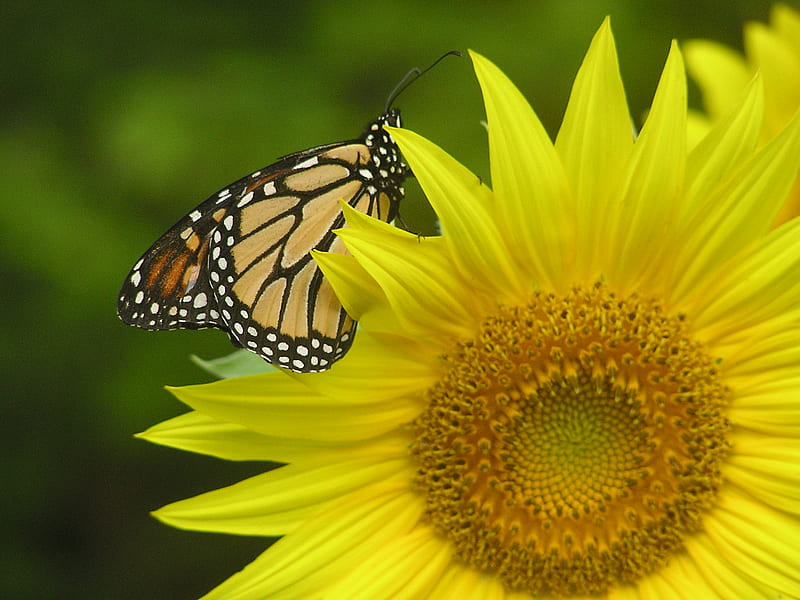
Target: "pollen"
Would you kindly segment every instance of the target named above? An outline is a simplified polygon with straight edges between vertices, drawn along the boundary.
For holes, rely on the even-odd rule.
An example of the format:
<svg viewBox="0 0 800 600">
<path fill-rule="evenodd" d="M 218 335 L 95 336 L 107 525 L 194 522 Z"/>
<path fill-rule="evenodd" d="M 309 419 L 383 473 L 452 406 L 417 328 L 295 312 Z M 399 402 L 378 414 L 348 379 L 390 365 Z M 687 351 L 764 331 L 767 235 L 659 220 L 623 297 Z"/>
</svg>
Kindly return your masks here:
<svg viewBox="0 0 800 600">
<path fill-rule="evenodd" d="M 712 506 L 721 483 L 720 467 L 728 448 L 724 410 L 728 392 L 719 380 L 714 359 L 688 334 L 684 315 L 666 315 L 656 300 L 633 296 L 617 297 L 603 284 L 559 296 L 537 292 L 527 306 L 502 306 L 484 322 L 475 338 L 461 342 L 445 358 L 445 376 L 428 391 L 428 408 L 414 423 L 415 440 L 411 450 L 419 466 L 414 484 L 426 500 L 426 517 L 441 535 L 450 540 L 460 561 L 500 578 L 508 590 L 555 596 L 601 594 L 618 585 L 631 583 L 662 566 L 682 548 L 685 537 L 700 529 L 704 512 Z"/>
</svg>

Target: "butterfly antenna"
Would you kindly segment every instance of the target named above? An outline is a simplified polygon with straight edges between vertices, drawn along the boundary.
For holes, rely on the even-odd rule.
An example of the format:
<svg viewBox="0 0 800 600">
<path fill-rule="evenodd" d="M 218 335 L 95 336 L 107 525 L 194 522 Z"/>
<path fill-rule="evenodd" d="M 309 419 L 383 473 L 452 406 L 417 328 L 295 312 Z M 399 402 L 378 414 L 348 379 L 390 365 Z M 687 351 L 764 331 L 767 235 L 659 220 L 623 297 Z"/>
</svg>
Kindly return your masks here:
<svg viewBox="0 0 800 600">
<path fill-rule="evenodd" d="M 391 107 L 398 97 L 408 86 L 433 68 L 446 57 L 452 55 L 460 57 L 462 56 L 461 52 L 453 50 L 446 53 L 441 56 L 429 66 L 423 70 L 416 67 L 409 70 L 391 92 L 384 108 L 384 113 L 388 112 Z"/>
</svg>

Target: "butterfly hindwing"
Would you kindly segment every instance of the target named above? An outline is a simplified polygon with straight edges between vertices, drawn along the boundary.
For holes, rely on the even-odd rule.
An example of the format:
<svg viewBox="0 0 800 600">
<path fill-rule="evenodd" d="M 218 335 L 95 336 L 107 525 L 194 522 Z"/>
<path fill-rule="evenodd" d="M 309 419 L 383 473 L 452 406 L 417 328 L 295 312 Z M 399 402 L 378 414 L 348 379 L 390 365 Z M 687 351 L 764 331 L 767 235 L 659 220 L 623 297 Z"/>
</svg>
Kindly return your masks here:
<svg viewBox="0 0 800 600">
<path fill-rule="evenodd" d="M 381 128 L 384 123 L 399 126 L 399 112 L 392 109 L 370 125 L 361 138 L 353 141 L 326 145 L 295 153 L 220 190 L 179 221 L 149 249 L 128 276 L 119 297 L 118 311 L 124 322 L 148 329 L 167 329 L 213 327 L 226 331 L 236 345 L 246 348 L 274 364 L 299 372 L 325 370 L 348 350 L 354 338 L 356 323 L 348 316 L 308 252 L 313 249 L 344 253 L 346 249 L 332 231 L 345 225 L 339 201 L 343 200 L 362 212 L 386 221 L 393 219 L 403 195 L 402 183 L 409 173 L 391 137 Z"/>
<path fill-rule="evenodd" d="M 184 328 L 194 329 L 206 327 L 218 327 L 222 325 L 217 311 L 209 312 L 209 304 L 213 292 L 207 277 L 207 260 L 211 235 L 227 212 L 230 196 L 224 196 L 231 186 L 209 198 L 180 220 L 156 241 L 135 264 L 125 281 L 119 294 L 117 309 L 119 316 L 125 323 L 150 330 L 166 330 Z"/>
</svg>

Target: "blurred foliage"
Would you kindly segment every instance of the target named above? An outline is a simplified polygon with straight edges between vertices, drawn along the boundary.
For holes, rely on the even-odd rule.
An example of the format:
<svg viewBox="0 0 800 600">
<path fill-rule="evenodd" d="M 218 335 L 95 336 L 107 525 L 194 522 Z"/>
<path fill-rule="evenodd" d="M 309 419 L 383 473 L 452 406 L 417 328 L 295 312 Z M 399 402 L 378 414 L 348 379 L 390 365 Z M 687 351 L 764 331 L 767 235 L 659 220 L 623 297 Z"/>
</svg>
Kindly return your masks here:
<svg viewBox="0 0 800 600">
<path fill-rule="evenodd" d="M 671 38 L 707 37 L 740 48 L 742 22 L 767 19 L 769 2 L 692 0 L 523 2 L 466 0 L 457 5 L 416 0 L 381 2 L 213 2 L 61 3 L 32 1 L 5 8 L 0 24 L 3 41 L 0 134 L 0 294 L 3 357 L 2 552 L 0 598 L 196 598 L 248 562 L 264 548 L 267 541 L 177 531 L 156 523 L 147 511 L 162 504 L 231 483 L 263 469 L 259 464 L 232 464 L 152 446 L 132 438 L 133 433 L 185 410 L 160 387 L 210 380 L 188 356 L 215 357 L 231 350 L 224 334 L 209 331 L 151 334 L 120 325 L 114 311 L 118 286 L 135 259 L 166 227 L 220 186 L 291 151 L 355 136 L 382 108 L 388 93 L 411 66 L 423 67 L 447 50 L 473 48 L 495 61 L 526 94 L 552 135 L 557 131 L 574 74 L 603 15 L 611 14 L 632 113 L 640 116 L 649 105 Z M 489 181 L 481 99 L 467 60 L 449 59 L 401 95 L 406 124 L 439 144 Z M 434 232 L 433 216 L 418 188 L 412 185 L 402 213 L 411 230 Z"/>
</svg>

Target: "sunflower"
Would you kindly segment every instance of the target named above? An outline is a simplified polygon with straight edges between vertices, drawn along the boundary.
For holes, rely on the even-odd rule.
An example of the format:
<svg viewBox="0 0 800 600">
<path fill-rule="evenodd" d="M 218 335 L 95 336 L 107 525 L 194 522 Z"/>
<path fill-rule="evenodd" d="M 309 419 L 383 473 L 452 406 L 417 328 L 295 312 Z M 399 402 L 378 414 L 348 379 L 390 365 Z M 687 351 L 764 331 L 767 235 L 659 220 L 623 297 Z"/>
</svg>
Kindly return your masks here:
<svg viewBox="0 0 800 600">
<path fill-rule="evenodd" d="M 303 599 L 746 598 L 800 598 L 800 428 L 800 220 L 770 228 L 796 174 L 800 157 L 800 120 L 758 150 L 763 96 L 757 81 L 737 110 L 718 122 L 699 145 L 687 151 L 685 72 L 681 53 L 673 43 L 644 128 L 634 140 L 613 38 L 607 20 L 595 36 L 578 73 L 560 132 L 553 144 L 527 102 L 498 68 L 477 53 L 471 55 L 487 108 L 491 187 L 429 141 L 407 130 L 391 130 L 442 223 L 441 237 L 415 236 L 344 207 L 349 225 L 339 232 L 351 254 L 316 254 L 345 307 L 362 325 L 349 355 L 325 373 L 301 375 L 275 371 L 171 390 L 194 410 L 143 433 L 149 441 L 233 460 L 271 460 L 287 464 L 240 483 L 166 506 L 154 515 L 177 528 L 281 538 L 256 560 L 209 593 L 205 599 Z"/>
<path fill-rule="evenodd" d="M 759 144 L 765 144 L 779 134 L 800 108 L 800 13 L 784 4 L 777 4 L 772 8 L 769 26 L 756 22 L 748 23 L 744 29 L 745 57 L 723 45 L 707 40 L 692 40 L 683 44 L 689 73 L 701 89 L 706 115 L 692 114 L 692 123 L 699 138 L 710 123 L 721 118 L 741 100 L 749 82 L 757 72 L 761 76 L 764 88 L 764 115 Z M 775 223 L 780 224 L 800 214 L 800 179 L 799 177 Z"/>
</svg>

